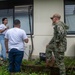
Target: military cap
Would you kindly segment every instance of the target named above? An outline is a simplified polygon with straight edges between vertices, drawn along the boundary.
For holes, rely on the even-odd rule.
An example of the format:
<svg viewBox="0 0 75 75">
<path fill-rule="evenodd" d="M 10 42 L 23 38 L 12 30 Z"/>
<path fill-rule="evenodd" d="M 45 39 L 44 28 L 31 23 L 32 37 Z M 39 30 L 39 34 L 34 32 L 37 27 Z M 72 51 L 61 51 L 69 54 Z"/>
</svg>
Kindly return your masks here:
<svg viewBox="0 0 75 75">
<path fill-rule="evenodd" d="M 55 14 L 51 17 L 49 18 L 52 19 L 56 17 L 60 19 L 62 17 L 58 14 Z"/>
</svg>

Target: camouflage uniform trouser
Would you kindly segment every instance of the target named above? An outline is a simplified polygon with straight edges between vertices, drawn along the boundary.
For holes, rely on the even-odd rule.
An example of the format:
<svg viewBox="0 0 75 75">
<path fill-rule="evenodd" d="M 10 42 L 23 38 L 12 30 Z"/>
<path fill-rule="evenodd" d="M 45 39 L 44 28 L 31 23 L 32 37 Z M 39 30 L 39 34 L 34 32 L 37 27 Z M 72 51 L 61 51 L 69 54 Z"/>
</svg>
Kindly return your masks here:
<svg viewBox="0 0 75 75">
<path fill-rule="evenodd" d="M 66 73 L 64 61 L 64 52 L 59 52 L 54 50 L 54 46 L 55 45 L 51 44 L 46 48 L 46 55 L 47 59 L 51 60 L 52 56 L 52 52 L 53 52 L 55 59 L 56 63 L 60 70 L 60 75 L 66 75 Z"/>
</svg>

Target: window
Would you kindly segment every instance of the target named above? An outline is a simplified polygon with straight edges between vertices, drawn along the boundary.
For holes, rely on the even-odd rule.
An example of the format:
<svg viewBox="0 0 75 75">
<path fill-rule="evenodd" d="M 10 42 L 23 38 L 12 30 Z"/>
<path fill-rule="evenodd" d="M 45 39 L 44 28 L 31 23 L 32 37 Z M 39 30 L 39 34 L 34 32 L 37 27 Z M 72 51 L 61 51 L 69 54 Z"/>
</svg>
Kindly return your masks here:
<svg viewBox="0 0 75 75">
<path fill-rule="evenodd" d="M 2 18 L 5 17 L 8 19 L 8 25 L 11 29 L 13 26 L 13 20 L 18 19 L 21 21 L 21 28 L 25 30 L 27 35 L 28 34 L 30 34 L 28 35 L 33 34 L 33 0 L 21 0 L 17 1 L 19 0 L 13 1 L 15 0 L 11 1 L 12 0 L 8 1 L 1 1 L 0 4 L 0 25 L 2 22 Z"/>
<path fill-rule="evenodd" d="M 75 34 L 75 1 L 73 0 L 65 0 L 65 21 L 67 25 L 69 25 L 68 35 L 69 34 Z"/>
<path fill-rule="evenodd" d="M 0 12 L 0 25 L 2 22 L 2 18 L 6 17 L 8 20 L 8 24 L 6 24 L 10 27 L 8 28 L 12 28 L 13 26 L 13 9 L 1 9 Z"/>
<path fill-rule="evenodd" d="M 32 28 L 32 6 L 30 5 L 23 5 L 21 6 L 15 6 L 15 19 L 19 19 L 21 22 L 21 28 L 25 30 L 27 34 L 32 34 L 33 30 L 32 32 L 33 28 L 32 30 L 33 26 Z"/>
</svg>

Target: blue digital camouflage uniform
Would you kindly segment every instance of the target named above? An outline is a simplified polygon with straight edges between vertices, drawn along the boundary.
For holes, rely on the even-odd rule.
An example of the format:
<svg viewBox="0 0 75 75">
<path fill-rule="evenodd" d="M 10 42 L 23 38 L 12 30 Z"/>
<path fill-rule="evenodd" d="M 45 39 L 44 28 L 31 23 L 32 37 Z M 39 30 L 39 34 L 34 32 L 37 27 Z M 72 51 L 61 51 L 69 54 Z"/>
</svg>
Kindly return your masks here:
<svg viewBox="0 0 75 75">
<path fill-rule="evenodd" d="M 64 52 L 66 51 L 67 43 L 66 37 L 67 33 L 67 29 L 69 28 L 66 24 L 60 21 L 57 23 L 52 25 L 54 25 L 54 35 L 52 39 L 49 43 L 49 45 L 46 49 L 46 58 L 49 60 L 51 60 L 52 56 L 52 51 L 54 54 L 56 63 L 60 70 L 60 75 L 66 75 L 65 72 L 66 74 L 65 70 L 66 72 L 64 62 Z"/>
</svg>

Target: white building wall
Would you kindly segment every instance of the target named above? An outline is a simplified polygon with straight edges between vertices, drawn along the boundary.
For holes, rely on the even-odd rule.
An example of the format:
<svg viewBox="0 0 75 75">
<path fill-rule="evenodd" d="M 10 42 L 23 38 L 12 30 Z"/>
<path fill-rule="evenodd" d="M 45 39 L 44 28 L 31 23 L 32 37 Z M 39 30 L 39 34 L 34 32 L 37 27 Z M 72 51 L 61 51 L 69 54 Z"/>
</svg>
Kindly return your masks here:
<svg viewBox="0 0 75 75">
<path fill-rule="evenodd" d="M 39 55 L 39 52 L 45 52 L 46 48 L 46 46 L 51 39 L 53 35 L 53 31 L 52 22 L 50 18 L 54 13 L 59 13 L 61 16 L 61 20 L 64 21 L 64 1 L 62 0 L 34 0 L 34 39 L 33 37 L 34 41 L 34 50 L 33 55 Z M 68 56 L 74 56 L 75 54 L 75 50 L 74 52 L 75 48 L 74 50 L 75 45 L 74 47 L 75 43 L 74 45 L 74 39 L 75 37 L 74 37 L 70 36 L 72 37 L 67 37 L 68 43 L 67 51 L 66 51 L 65 55 Z"/>
<path fill-rule="evenodd" d="M 54 13 L 59 13 L 61 16 L 61 20 L 64 21 L 64 1 L 62 0 L 34 0 L 34 33 L 33 38 L 34 46 L 34 50 L 33 55 L 39 55 L 39 52 L 45 52 L 46 48 L 46 46 L 49 42 L 51 39 L 53 35 L 53 31 L 52 22 L 50 18 Z M 75 56 L 75 36 L 67 36 L 67 40 L 68 42 L 67 47 L 67 51 L 65 53 L 66 56 Z M 26 45 L 30 45 L 31 43 L 31 42 L 29 38 L 29 43 Z"/>
</svg>

